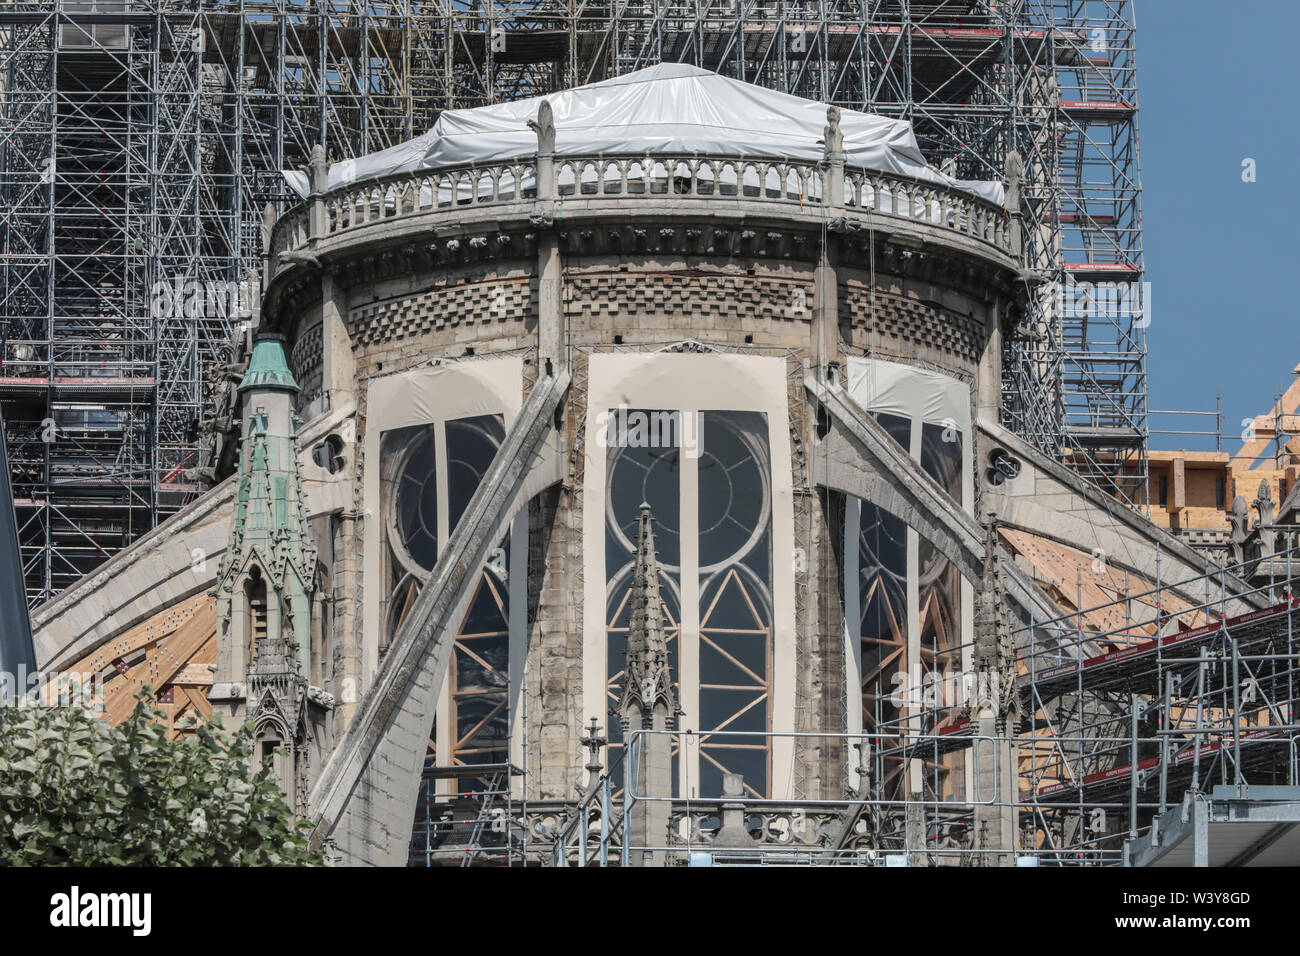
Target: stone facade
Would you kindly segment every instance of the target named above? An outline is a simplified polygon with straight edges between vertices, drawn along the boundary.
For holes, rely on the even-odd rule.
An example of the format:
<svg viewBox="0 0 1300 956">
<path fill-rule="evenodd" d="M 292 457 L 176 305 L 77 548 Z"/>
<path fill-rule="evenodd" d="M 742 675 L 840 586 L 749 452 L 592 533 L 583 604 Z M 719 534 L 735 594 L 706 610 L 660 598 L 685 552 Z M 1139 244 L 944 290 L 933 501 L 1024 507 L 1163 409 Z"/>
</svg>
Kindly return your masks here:
<svg viewBox="0 0 1300 956">
<path fill-rule="evenodd" d="M 527 504 L 526 646 L 519 708 L 527 716 L 515 757 L 528 765 L 522 795 L 540 802 L 571 799 L 586 782 L 581 743 L 590 717 L 609 727 L 611 713 L 585 712 L 601 695 L 584 686 L 584 655 L 591 652 L 584 553 L 605 516 L 586 513 L 581 495 L 592 454 L 605 452 L 594 443 L 585 386 L 590 367 L 604 355 L 653 355 L 665 349 L 742 364 L 750 357 L 777 357 L 788 370 L 771 402 L 783 409 L 793 454 L 779 483 L 793 488 L 790 534 L 797 556 L 790 636 L 787 712 L 769 719 L 804 733 L 843 733 L 845 708 L 860 706 L 844 675 L 839 526 L 827 514 L 843 506 L 817 491 L 807 465 L 818 425 L 804 395 L 803 377 L 852 355 L 881 354 L 974 381 L 990 341 L 990 327 L 1011 320 L 1015 271 L 1005 254 L 919 223 L 899 223 L 905 230 L 941 244 L 926 246 L 839 225 L 828 231 L 817 208 L 715 212 L 669 195 L 648 209 L 571 209 L 561 202 L 550 215 L 525 209 L 482 220 L 456 209 L 453 227 L 399 235 L 381 228 L 326 252 L 323 244 L 304 267 L 287 255 L 272 260 L 263 322 L 291 336 L 294 371 L 304 379 L 304 407 L 313 384 L 329 380 L 355 398 L 355 415 L 330 427 L 354 441 L 351 506 L 334 511 L 339 523 L 332 553 L 353 562 L 333 566 L 335 652 L 365 661 L 369 641 L 360 616 L 337 613 L 377 599 L 366 587 L 388 587 L 366 573 L 365 523 L 381 520 L 385 503 L 364 495 L 369 430 L 387 411 L 372 405 L 370 382 L 518 354 L 529 377 L 565 364 L 575 376 L 560 421 L 568 477 Z M 852 786 L 841 742 L 808 738 L 789 746 L 792 781 L 780 787 L 786 795 L 838 799 Z M 369 802 L 346 857 L 390 831 L 382 809 Z M 328 298 L 336 305 L 347 347 L 332 344 L 320 305 Z M 357 674 L 356 697 L 364 698 L 374 683 L 364 664 Z M 362 786 L 378 786 L 379 765 L 362 773 Z M 755 398 L 737 395 L 721 407 L 746 408 Z M 340 694 L 340 714 L 347 712 L 349 694 Z M 777 554 L 774 569 L 789 563 Z"/>
</svg>

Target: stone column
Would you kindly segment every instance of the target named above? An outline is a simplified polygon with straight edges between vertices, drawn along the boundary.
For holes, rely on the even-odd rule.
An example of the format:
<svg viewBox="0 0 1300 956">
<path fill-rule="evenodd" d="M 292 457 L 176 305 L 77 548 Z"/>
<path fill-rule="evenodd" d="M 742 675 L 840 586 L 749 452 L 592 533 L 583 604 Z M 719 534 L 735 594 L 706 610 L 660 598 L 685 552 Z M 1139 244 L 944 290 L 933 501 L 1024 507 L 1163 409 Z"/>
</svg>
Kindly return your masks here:
<svg viewBox="0 0 1300 956">
<path fill-rule="evenodd" d="M 557 236 L 553 228 L 556 191 L 556 177 L 554 155 L 556 134 L 552 109 L 548 101 L 543 100 L 539 107 L 537 119 L 528 122 L 539 138 L 535 163 L 537 214 L 531 219 L 538 232 L 537 246 L 538 250 L 537 272 L 538 282 L 538 355 L 543 373 L 549 364 L 556 371 L 568 364 L 565 338 L 562 263 Z"/>
<path fill-rule="evenodd" d="M 985 527 L 985 560 L 978 592 L 973 653 L 976 679 L 975 698 L 969 705 L 969 715 L 978 737 L 970 755 L 976 762 L 974 778 L 975 828 L 973 839 L 977 865 L 1002 866 L 1013 864 L 1017 838 L 1017 786 L 1011 738 L 1020 716 L 1021 706 L 1016 685 L 1017 674 L 1016 653 L 1007 618 L 1007 604 L 1001 568 L 1001 553 L 995 513 L 989 512 Z"/>
<path fill-rule="evenodd" d="M 978 738 L 971 754 L 976 761 L 973 849 L 977 851 L 974 862 L 980 866 L 1012 866 L 1016 846 L 1016 829 L 1013 761 L 1014 756 L 1006 730 L 992 710 L 984 709 L 978 716 L 975 727 Z"/>
<path fill-rule="evenodd" d="M 986 309 L 986 332 L 984 345 L 977 371 L 977 416 L 996 423 L 999 419 L 1002 402 L 1002 360 L 1003 338 L 1002 327 L 1003 303 L 996 296 Z"/>
<path fill-rule="evenodd" d="M 625 834 L 633 851 L 628 855 L 631 866 L 664 866 L 668 853 L 662 848 L 668 843 L 671 814 L 672 780 L 671 737 L 663 732 L 671 729 L 669 716 L 662 702 L 656 702 L 648 720 L 641 714 L 638 704 L 634 702 L 628 705 L 623 713 L 625 740 L 638 729 L 658 731 L 638 737 L 636 750 L 626 768 L 626 780 L 631 784 L 635 781 L 634 799 Z"/>
<path fill-rule="evenodd" d="M 926 833 L 925 809 L 923 804 L 924 794 L 920 792 L 912 792 L 904 809 L 904 841 L 910 867 L 927 867 L 929 862 L 926 850 L 927 846 Z"/>
<path fill-rule="evenodd" d="M 837 365 L 839 340 L 838 273 L 832 261 L 829 247 L 830 233 L 824 229 L 814 280 L 815 303 L 812 328 L 813 359 L 820 374 L 830 365 Z M 827 109 L 827 124 L 824 130 L 823 199 L 826 217 L 834 218 L 840 215 L 845 204 L 844 191 L 845 158 L 842 133 L 839 125 L 840 111 L 835 106 Z"/>
<path fill-rule="evenodd" d="M 329 395 L 329 407 L 333 408 L 349 398 L 354 398 L 355 364 L 350 338 L 346 326 L 346 319 L 348 307 L 346 292 L 329 272 L 325 270 L 321 276 L 322 310 L 322 393 Z"/>
<path fill-rule="evenodd" d="M 323 147 L 318 143 L 312 147 L 308 169 L 310 194 L 309 237 L 313 240 L 318 240 L 326 235 L 328 225 L 326 219 L 324 196 L 328 190 L 329 168 Z"/>
<path fill-rule="evenodd" d="M 334 694 L 337 701 L 333 731 L 337 740 L 341 740 L 358 706 L 363 687 L 363 677 L 361 669 L 363 638 L 361 632 L 358 595 L 360 586 L 361 566 L 359 543 L 361 539 L 359 523 L 354 513 L 344 512 L 332 524 L 335 556 L 332 580 L 333 596 L 332 638 L 334 661 Z"/>
<path fill-rule="evenodd" d="M 838 273 L 830 259 L 829 234 L 821 244 L 819 260 L 814 273 L 814 301 L 812 336 L 813 344 L 813 358 L 819 372 L 825 372 L 828 366 L 839 364 L 838 292 Z"/>
<path fill-rule="evenodd" d="M 1021 186 L 1025 170 L 1025 164 L 1020 154 L 1013 150 L 1007 156 L 1004 175 L 1005 205 L 1010 218 L 1010 239 L 1011 253 L 1018 263 L 1023 265 L 1024 253 L 1023 228 L 1023 218 L 1021 208 Z"/>
<path fill-rule="evenodd" d="M 262 291 L 268 287 L 273 276 L 274 265 L 271 247 L 271 239 L 274 225 L 277 218 L 275 207 L 268 203 L 264 206 L 260 233 L 262 266 L 261 283 Z M 260 314 L 260 295 L 259 297 L 258 309 Z"/>
</svg>

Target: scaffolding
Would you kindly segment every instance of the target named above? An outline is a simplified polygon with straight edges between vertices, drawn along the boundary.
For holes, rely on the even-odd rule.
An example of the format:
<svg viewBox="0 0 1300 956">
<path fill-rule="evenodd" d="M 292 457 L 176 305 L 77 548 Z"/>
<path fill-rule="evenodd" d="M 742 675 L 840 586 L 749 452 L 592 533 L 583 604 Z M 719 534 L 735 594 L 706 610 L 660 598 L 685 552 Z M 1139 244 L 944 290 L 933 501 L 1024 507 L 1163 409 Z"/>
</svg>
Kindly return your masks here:
<svg viewBox="0 0 1300 956">
<path fill-rule="evenodd" d="M 527 801 L 516 799 L 511 781 L 524 775 L 521 769 L 508 763 L 437 766 L 431 759 L 425 758 L 408 855 L 408 866 L 511 866 L 524 861 L 527 841 L 516 817 L 516 810 L 526 813 Z"/>
<path fill-rule="evenodd" d="M 193 498 L 204 368 L 217 358 L 212 346 L 229 328 L 181 308 L 158 309 L 155 293 L 160 284 L 189 292 L 235 272 L 235 262 L 214 246 L 201 193 L 206 188 L 202 85 L 202 20 L 197 10 L 145 8 L 118 0 L 81 0 L 58 4 L 6 4 L 1 10 L 0 188 L 4 209 L 0 225 L 0 398 L 10 430 L 9 449 L 24 575 L 30 602 L 47 600 Z"/>
<path fill-rule="evenodd" d="M 1000 733 L 981 732 L 973 718 L 972 675 L 937 673 L 924 694 L 900 697 L 896 717 L 880 719 L 860 734 L 634 731 L 607 771 L 591 765 L 591 781 L 540 859 L 552 866 L 627 866 L 633 851 L 656 850 L 678 865 L 968 866 L 972 865 L 1087 866 L 1131 864 L 1133 849 L 1157 845 L 1152 832 L 1173 810 L 1207 798 L 1246 801 L 1293 800 L 1300 782 L 1300 728 L 1294 720 L 1300 685 L 1300 600 L 1295 591 L 1300 558 L 1299 549 L 1280 554 L 1270 566 L 1275 578 L 1245 591 L 1231 592 L 1228 577 L 1251 567 L 1226 568 L 1052 620 L 1015 628 L 1021 717 Z M 768 797 L 699 792 L 691 782 L 677 784 L 670 795 L 652 796 L 645 781 L 623 779 L 624 757 L 658 734 L 670 736 L 674 752 L 687 752 L 712 736 L 767 746 L 784 737 L 801 754 L 820 754 L 837 765 L 847 797 Z M 667 803 L 667 843 L 630 830 L 635 805 Z M 1008 823 L 1000 844 L 981 837 L 982 825 L 997 815 Z M 1087 620 L 1121 620 L 1110 630 L 1090 629 Z M 733 810 L 732 839 L 723 840 L 729 807 Z M 937 685 L 952 680 L 954 694 Z"/>
<path fill-rule="evenodd" d="M 797 95 L 910 120 L 929 160 L 964 178 L 998 178 L 1012 148 L 1022 155 L 1031 313 L 1007 343 L 1004 367 L 1007 425 L 1130 502 L 1145 492 L 1146 394 L 1144 329 L 1150 313 L 1142 283 L 1134 23 L 1128 0 L 363 0 L 48 0 L 0 6 L 0 398 L 6 418 L 27 590 L 33 605 L 48 599 L 197 495 L 212 476 L 202 434 L 208 379 L 227 359 L 229 336 L 248 316 L 233 288 L 257 265 L 262 207 L 291 201 L 279 170 L 303 166 L 316 142 L 336 161 L 384 148 L 427 130 L 441 111 L 544 93 L 669 61 L 690 63 Z"/>
<path fill-rule="evenodd" d="M 1296 643 L 1300 636 L 1300 602 L 1295 593 L 1300 550 L 1281 552 L 1269 566 L 1273 579 L 1234 593 L 1229 576 L 1249 574 L 1254 565 L 1227 566 L 1198 577 L 1121 595 L 1116 601 L 1012 629 L 1018 649 L 1018 685 L 1023 715 L 1006 740 L 1016 765 L 1020 851 L 1063 865 L 1121 862 L 1124 841 L 1146 833 L 1153 819 L 1182 801 L 1186 793 L 1208 794 L 1216 785 L 1247 789 L 1300 783 L 1295 712 L 1300 683 Z M 880 733 L 872 767 L 872 801 L 885 805 L 910 800 L 902 772 L 909 766 L 920 769 L 920 797 L 931 831 L 969 824 L 962 812 L 965 760 L 975 739 L 967 687 L 945 685 L 965 675 L 937 673 L 920 705 L 914 695 L 893 719 L 876 720 Z M 901 817 L 878 833 L 882 852 L 902 848 Z M 1104 630 L 1091 623 L 1099 619 L 1118 623 Z"/>
<path fill-rule="evenodd" d="M 1269 567 L 1275 578 L 1229 597 L 1228 575 L 1247 575 L 1253 565 L 1225 567 L 1201 577 L 1122 598 L 1110 607 L 1125 624 L 1105 632 L 1090 631 L 1082 622 L 1094 609 L 1020 630 L 1020 688 L 1027 704 L 1020 764 L 1023 791 L 1031 793 L 1036 833 L 1045 843 L 1065 853 L 1100 847 L 1117 850 L 1123 837 L 1135 838 L 1188 791 L 1207 794 L 1215 784 L 1237 788 L 1300 784 L 1295 716 L 1300 680 L 1295 643 L 1300 636 L 1300 604 L 1294 591 L 1300 552 L 1294 549 L 1278 554 Z M 1166 599 L 1176 589 L 1182 595 L 1202 593 L 1205 599 L 1173 609 Z M 1136 621 L 1131 611 L 1153 598 L 1155 617 Z M 1231 612 L 1236 599 L 1265 606 Z"/>
</svg>

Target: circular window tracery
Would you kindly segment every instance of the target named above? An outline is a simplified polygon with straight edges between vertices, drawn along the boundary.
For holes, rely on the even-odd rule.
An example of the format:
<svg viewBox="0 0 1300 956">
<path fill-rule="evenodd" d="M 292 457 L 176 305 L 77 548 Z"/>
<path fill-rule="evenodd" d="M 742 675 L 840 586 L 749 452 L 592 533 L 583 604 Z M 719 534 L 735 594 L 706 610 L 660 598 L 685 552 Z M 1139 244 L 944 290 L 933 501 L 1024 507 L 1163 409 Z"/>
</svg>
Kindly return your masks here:
<svg viewBox="0 0 1300 956">
<path fill-rule="evenodd" d="M 393 533 L 390 537 L 393 552 L 409 573 L 420 575 L 429 573 L 436 563 L 438 551 L 438 495 L 437 491 L 435 439 L 433 431 L 429 430 L 414 440 L 406 449 L 397 470 L 391 524 Z"/>
<path fill-rule="evenodd" d="M 745 560 L 762 540 L 770 524 L 771 510 L 771 486 L 765 435 L 758 432 L 744 420 L 709 429 L 698 467 L 699 503 L 699 560 L 701 573 L 707 575 Z"/>
<path fill-rule="evenodd" d="M 676 572 L 680 558 L 680 504 L 679 500 L 680 450 L 676 448 L 623 448 L 614 449 L 611 455 L 605 500 L 607 525 L 621 549 L 630 556 L 635 554 L 635 536 L 640 503 L 649 503 L 654 516 L 657 551 L 661 569 Z"/>
</svg>

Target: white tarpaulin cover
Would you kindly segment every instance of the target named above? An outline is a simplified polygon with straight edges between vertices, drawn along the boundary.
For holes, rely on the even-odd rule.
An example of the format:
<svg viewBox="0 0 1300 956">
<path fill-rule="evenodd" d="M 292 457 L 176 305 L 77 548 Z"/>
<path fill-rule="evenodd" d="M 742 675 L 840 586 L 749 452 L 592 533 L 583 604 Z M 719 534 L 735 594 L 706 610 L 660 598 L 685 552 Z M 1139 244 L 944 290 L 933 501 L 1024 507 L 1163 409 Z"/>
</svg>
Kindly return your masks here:
<svg viewBox="0 0 1300 956">
<path fill-rule="evenodd" d="M 847 392 L 861 407 L 871 412 L 882 412 L 929 423 L 955 426 L 963 435 L 969 433 L 970 417 L 970 386 L 938 372 L 892 362 L 851 356 L 847 363 Z"/>
<path fill-rule="evenodd" d="M 556 155 L 644 155 L 648 153 L 679 152 L 820 162 L 827 106 L 686 65 L 664 64 L 604 81 L 548 95 L 556 126 Z M 329 188 L 395 173 L 532 157 L 537 151 L 537 136 L 527 123 L 536 118 L 541 97 L 476 108 L 444 111 L 427 133 L 382 151 L 330 166 Z M 926 164 L 909 122 L 843 109 L 840 120 L 847 166 L 904 175 L 964 189 L 1000 205 L 1004 201 L 1001 182 L 959 181 Z M 305 173 L 285 170 L 286 181 L 304 198 L 309 191 Z"/>
</svg>

